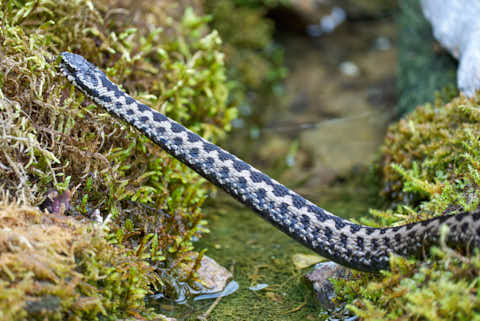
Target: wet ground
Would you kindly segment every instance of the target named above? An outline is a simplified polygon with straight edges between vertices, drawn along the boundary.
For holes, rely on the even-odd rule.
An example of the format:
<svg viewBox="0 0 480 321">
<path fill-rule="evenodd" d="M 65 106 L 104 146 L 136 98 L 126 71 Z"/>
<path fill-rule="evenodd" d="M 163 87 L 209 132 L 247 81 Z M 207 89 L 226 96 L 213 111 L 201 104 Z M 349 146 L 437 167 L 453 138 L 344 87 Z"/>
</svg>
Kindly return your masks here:
<svg viewBox="0 0 480 321">
<path fill-rule="evenodd" d="M 290 71 L 286 81 L 285 96 L 273 106 L 265 106 L 268 116 L 258 138 L 241 143 L 242 129 L 232 139 L 239 154 L 286 185 L 337 215 L 348 218 L 367 215 L 369 207 L 375 207 L 376 198 L 367 180 L 368 166 L 376 156 L 395 103 L 394 90 L 395 58 L 393 21 L 385 20 L 344 24 L 332 34 L 316 38 L 294 35 L 283 35 L 279 38 L 286 49 L 286 59 Z M 303 279 L 306 270 L 296 270 L 292 257 L 295 253 L 312 254 L 309 250 L 287 237 L 247 209 L 220 193 L 215 206 L 207 210 L 210 232 L 196 247 L 208 249 L 207 255 L 231 270 L 240 286 L 238 291 L 220 301 L 208 315 L 207 320 L 320 320 L 322 315 L 308 284 Z M 196 320 L 197 316 L 207 311 L 213 300 L 173 308 L 168 314 L 182 316 L 186 320 Z M 268 284 L 266 288 L 255 292 L 248 288 L 260 284 Z M 242 133 L 251 133 L 247 129 Z"/>
</svg>

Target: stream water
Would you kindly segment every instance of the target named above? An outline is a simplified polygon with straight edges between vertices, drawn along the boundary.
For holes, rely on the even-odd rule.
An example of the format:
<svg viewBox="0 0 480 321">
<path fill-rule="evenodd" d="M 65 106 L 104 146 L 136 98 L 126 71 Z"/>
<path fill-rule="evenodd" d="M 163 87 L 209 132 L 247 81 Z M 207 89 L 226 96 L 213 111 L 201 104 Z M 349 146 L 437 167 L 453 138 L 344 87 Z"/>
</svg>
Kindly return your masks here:
<svg viewBox="0 0 480 321">
<path fill-rule="evenodd" d="M 285 86 L 285 94 L 276 106 L 261 107 L 275 110 L 269 113 L 258 139 L 248 139 L 249 130 L 238 130 L 233 139 L 236 153 L 288 186 L 335 214 L 348 218 L 366 215 L 369 207 L 374 207 L 376 198 L 366 181 L 368 166 L 376 156 L 395 103 L 394 90 L 395 57 L 394 40 L 394 26 L 391 20 L 346 23 L 331 34 L 316 38 L 287 34 L 278 37 L 284 47 L 289 72 Z M 314 254 L 303 247 L 227 196 L 219 193 L 215 205 L 207 210 L 210 233 L 196 247 L 209 249 L 206 254 L 231 271 L 240 288 L 235 293 L 222 299 L 209 314 L 208 320 L 318 320 L 324 318 L 309 284 L 304 281 L 305 270 L 296 270 L 292 257 L 296 254 Z M 174 307 L 170 314 L 185 320 L 193 320 L 208 309 L 213 301 L 207 300 Z"/>
</svg>

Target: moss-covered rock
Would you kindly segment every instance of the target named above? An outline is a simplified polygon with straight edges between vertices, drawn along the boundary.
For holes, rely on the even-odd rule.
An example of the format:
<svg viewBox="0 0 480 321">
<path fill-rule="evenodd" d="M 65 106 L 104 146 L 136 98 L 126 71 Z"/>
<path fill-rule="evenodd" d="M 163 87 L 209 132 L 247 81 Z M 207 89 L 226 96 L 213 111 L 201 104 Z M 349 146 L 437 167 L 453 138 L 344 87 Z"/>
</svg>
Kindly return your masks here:
<svg viewBox="0 0 480 321">
<path fill-rule="evenodd" d="M 355 281 L 336 280 L 337 292 L 341 292 L 344 299 L 354 301 L 347 307 L 363 320 L 381 321 L 386 320 L 430 320 L 434 321 L 447 320 L 478 320 L 480 313 L 480 300 L 478 296 L 478 284 L 480 257 L 476 255 L 472 257 L 465 257 L 445 247 L 432 249 L 432 261 L 428 264 L 420 264 L 397 257 L 392 260 L 390 272 L 385 271 L 375 280 L 358 274 Z"/>
<path fill-rule="evenodd" d="M 393 200 L 414 206 L 419 205 L 414 201 L 427 200 L 419 206 L 425 216 L 439 214 L 447 210 L 451 211 L 455 208 L 459 210 L 470 211 L 475 210 L 477 206 L 476 199 L 478 195 L 478 165 L 480 160 L 478 151 L 480 146 L 477 138 L 480 134 L 479 123 L 480 119 L 479 98 L 469 99 L 462 96 L 454 99 L 449 103 L 444 105 L 440 99 L 434 104 L 427 104 L 418 108 L 414 112 L 390 127 L 386 135 L 384 147 L 382 148 L 383 160 L 382 166 L 383 178 L 383 192 Z"/>
<path fill-rule="evenodd" d="M 470 99 L 460 96 L 445 105 L 439 98 L 435 103 L 422 106 L 389 128 L 382 151 L 383 191 L 393 202 L 392 209 L 397 203 L 396 210 L 372 211 L 377 220 L 363 219 L 364 223 L 379 226 L 388 226 L 419 221 L 440 215 L 477 211 L 479 207 L 480 191 L 480 143 L 478 139 L 480 132 L 480 97 Z M 359 273 L 354 281 L 337 281 L 337 290 L 345 299 L 354 301 L 349 308 L 364 320 L 480 320 L 480 299 L 478 295 L 478 285 L 480 257 L 477 252 L 463 254 L 452 250 L 442 243 L 439 247 L 431 249 L 427 259 L 421 262 L 392 256 L 390 272 L 383 272 L 379 277 L 367 277 Z"/>
</svg>

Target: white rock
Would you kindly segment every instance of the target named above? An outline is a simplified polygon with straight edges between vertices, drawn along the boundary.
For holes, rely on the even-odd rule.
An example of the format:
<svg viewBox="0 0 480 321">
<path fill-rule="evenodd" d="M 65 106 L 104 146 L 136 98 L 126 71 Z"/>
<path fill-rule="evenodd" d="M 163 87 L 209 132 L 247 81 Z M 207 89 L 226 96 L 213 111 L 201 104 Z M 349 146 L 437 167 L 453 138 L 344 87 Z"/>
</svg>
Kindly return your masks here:
<svg viewBox="0 0 480 321">
<path fill-rule="evenodd" d="M 480 86 L 480 1 L 464 0 L 422 0 L 422 9 L 425 16 L 432 25 L 435 38 L 455 57 L 459 60 L 459 68 L 457 72 L 458 84 L 458 88 L 466 95 L 471 97 Z"/>
</svg>

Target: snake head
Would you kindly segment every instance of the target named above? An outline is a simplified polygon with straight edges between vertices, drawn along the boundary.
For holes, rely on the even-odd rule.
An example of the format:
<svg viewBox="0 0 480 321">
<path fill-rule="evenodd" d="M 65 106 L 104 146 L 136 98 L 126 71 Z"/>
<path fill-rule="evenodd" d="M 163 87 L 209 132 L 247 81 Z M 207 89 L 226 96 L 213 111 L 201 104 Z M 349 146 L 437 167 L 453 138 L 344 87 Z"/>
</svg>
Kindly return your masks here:
<svg viewBox="0 0 480 321">
<path fill-rule="evenodd" d="M 77 78 L 80 73 L 86 73 L 90 70 L 97 68 L 86 60 L 86 59 L 79 55 L 67 52 L 63 52 L 61 55 L 61 62 L 60 67 L 65 75 L 69 75 Z"/>
<path fill-rule="evenodd" d="M 90 97 L 95 97 L 99 95 L 96 89 L 101 79 L 106 77 L 103 72 L 99 70 L 96 66 L 86 60 L 86 59 L 79 55 L 67 52 L 63 52 L 60 56 L 61 57 L 60 68 L 63 74 L 81 90 Z"/>
</svg>

